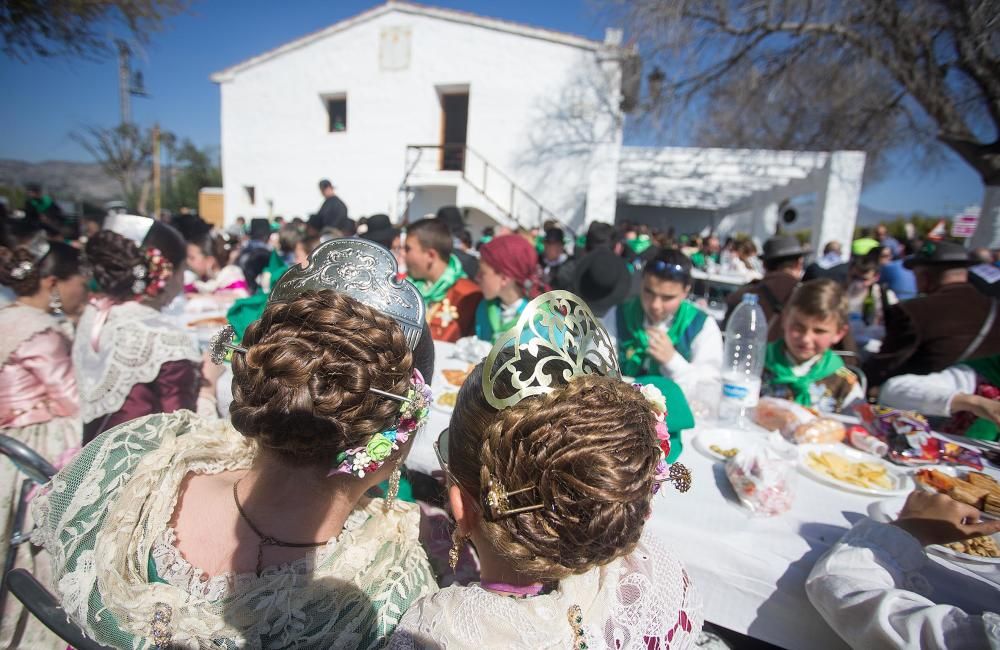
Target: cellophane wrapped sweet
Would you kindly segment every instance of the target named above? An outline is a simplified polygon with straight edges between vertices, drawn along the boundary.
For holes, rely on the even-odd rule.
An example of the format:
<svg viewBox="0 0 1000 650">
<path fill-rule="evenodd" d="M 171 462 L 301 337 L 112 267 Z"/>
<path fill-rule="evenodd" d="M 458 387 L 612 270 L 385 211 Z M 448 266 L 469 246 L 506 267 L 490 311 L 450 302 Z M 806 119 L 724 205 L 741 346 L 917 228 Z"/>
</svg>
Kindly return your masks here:
<svg viewBox="0 0 1000 650">
<path fill-rule="evenodd" d="M 981 454 L 975 450 L 944 440 L 934 435 L 926 419 L 918 413 L 911 411 L 904 411 L 880 405 L 862 404 L 855 409 L 867 428 L 872 434 L 886 443 L 889 449 L 887 458 L 901 465 L 916 466 L 945 463 L 962 465 L 978 469 L 982 468 Z"/>
<path fill-rule="evenodd" d="M 771 436 L 766 443 L 748 446 L 726 462 L 725 467 L 726 475 L 742 504 L 755 514 L 762 516 L 774 516 L 786 512 L 792 505 L 794 494 L 793 490 L 796 473 L 797 453 L 794 447 L 778 436 Z"/>
</svg>

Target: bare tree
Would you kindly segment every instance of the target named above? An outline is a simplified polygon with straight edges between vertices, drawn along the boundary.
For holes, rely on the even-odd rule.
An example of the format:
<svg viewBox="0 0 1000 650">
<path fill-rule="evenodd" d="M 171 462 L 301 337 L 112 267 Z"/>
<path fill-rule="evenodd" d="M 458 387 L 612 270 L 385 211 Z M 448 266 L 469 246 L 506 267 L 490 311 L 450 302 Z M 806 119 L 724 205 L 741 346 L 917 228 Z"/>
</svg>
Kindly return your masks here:
<svg viewBox="0 0 1000 650">
<path fill-rule="evenodd" d="M 853 146 L 847 134 L 854 130 L 891 136 L 893 142 L 934 140 L 952 150 L 978 173 L 986 186 L 982 217 L 973 245 L 1000 246 L 1000 22 L 1000 0 L 610 0 L 634 34 L 644 54 L 667 70 L 657 110 L 707 109 L 713 99 L 744 108 L 740 117 L 757 139 L 770 128 L 796 146 Z M 840 92 L 859 99 L 848 111 L 834 100 Z"/>
<path fill-rule="evenodd" d="M 19 60 L 26 60 L 35 56 L 44 57 L 67 55 L 99 58 L 112 52 L 112 42 L 107 33 L 114 25 L 124 25 L 138 42 L 146 42 L 150 34 L 161 29 L 164 19 L 183 11 L 189 6 L 190 0 L 4 0 L 0 5 L 0 39 L 4 53 Z"/>
<path fill-rule="evenodd" d="M 100 165 L 103 171 L 118 182 L 122 190 L 124 200 L 131 206 L 140 207 L 148 193 L 148 186 L 151 181 L 152 135 L 150 131 L 143 132 L 135 124 L 123 124 L 112 128 L 91 126 L 71 134 L 71 137 L 83 146 Z"/>
</svg>

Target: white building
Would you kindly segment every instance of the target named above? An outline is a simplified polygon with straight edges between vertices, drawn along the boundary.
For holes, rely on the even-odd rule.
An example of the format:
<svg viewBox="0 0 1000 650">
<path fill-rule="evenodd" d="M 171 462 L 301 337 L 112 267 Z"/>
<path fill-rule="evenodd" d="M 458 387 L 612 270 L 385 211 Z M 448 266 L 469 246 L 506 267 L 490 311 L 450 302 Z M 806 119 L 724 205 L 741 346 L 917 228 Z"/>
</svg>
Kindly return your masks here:
<svg viewBox="0 0 1000 650">
<path fill-rule="evenodd" d="M 322 204 L 317 181 L 329 177 L 354 217 L 385 211 L 395 220 L 418 218 L 448 203 L 464 207 L 470 224 L 538 225 L 552 217 L 575 229 L 595 220 L 633 219 L 688 232 L 705 229 L 751 231 L 758 241 L 775 232 L 780 203 L 801 194 L 815 194 L 818 216 L 812 230 L 816 248 L 834 238 L 848 245 L 856 218 L 865 155 L 854 152 L 821 153 L 622 147 L 623 101 L 634 102 L 638 94 L 638 60 L 632 49 L 620 46 L 621 31 L 609 30 L 605 43 L 461 12 L 392 1 L 212 75 L 221 88 L 222 160 L 226 220 L 269 214 L 306 217 Z"/>
<path fill-rule="evenodd" d="M 385 211 L 397 221 L 407 212 L 413 220 L 447 203 L 469 208 L 470 221 L 536 225 L 541 217 L 579 224 L 593 219 L 612 220 L 615 211 L 617 160 L 622 138 L 619 110 L 621 58 L 629 53 L 612 40 L 606 43 L 454 11 L 390 2 L 212 75 L 221 88 L 222 161 L 226 221 L 269 213 L 304 217 L 317 210 L 322 201 L 317 181 L 329 177 L 354 217 Z"/>
</svg>

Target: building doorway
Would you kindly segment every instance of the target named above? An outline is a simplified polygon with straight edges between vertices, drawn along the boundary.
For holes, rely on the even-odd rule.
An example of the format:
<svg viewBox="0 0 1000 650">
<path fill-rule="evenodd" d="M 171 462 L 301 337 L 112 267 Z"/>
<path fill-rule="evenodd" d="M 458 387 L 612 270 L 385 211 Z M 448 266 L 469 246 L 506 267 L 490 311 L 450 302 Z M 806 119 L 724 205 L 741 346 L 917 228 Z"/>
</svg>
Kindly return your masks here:
<svg viewBox="0 0 1000 650">
<path fill-rule="evenodd" d="M 469 93 L 465 92 L 445 93 L 441 94 L 442 114 L 442 147 L 440 160 L 441 170 L 463 171 L 464 167 L 467 138 L 468 108 Z"/>
</svg>

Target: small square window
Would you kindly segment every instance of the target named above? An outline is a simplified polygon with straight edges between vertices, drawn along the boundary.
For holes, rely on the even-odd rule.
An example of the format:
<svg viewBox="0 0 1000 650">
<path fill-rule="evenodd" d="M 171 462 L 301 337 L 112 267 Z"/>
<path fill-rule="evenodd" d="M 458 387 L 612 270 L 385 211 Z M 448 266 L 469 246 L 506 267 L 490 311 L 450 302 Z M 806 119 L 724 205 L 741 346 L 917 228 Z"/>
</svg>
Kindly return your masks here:
<svg viewBox="0 0 1000 650">
<path fill-rule="evenodd" d="M 337 132 L 343 132 L 347 130 L 347 101 L 345 95 L 334 97 L 330 97 L 326 98 L 326 105 L 328 116 L 328 131 L 332 133 Z"/>
</svg>

